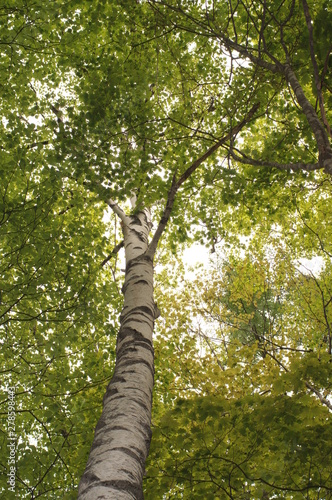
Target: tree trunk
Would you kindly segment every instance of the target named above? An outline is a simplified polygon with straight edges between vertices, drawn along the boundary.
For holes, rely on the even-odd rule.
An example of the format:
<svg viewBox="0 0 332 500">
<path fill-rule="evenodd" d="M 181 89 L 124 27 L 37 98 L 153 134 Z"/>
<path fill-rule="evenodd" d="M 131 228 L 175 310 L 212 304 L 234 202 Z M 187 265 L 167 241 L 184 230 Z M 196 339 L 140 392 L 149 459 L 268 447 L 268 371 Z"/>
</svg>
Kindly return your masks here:
<svg viewBox="0 0 332 500">
<path fill-rule="evenodd" d="M 148 240 L 151 227 L 150 212 L 146 209 L 129 218 L 112 198 L 107 203 L 122 221 L 126 259 L 126 274 L 123 288 L 124 298 L 124 306 L 120 318 L 120 329 L 117 340 L 116 365 L 114 374 L 105 394 L 103 411 L 97 426 L 86 469 L 80 481 L 78 492 L 78 500 L 118 500 L 143 499 L 142 482 L 151 439 L 151 413 L 154 376 L 154 357 L 152 339 L 154 320 L 160 314 L 153 298 L 153 259 L 159 241 L 170 217 L 176 193 L 183 183 L 197 170 L 199 166 L 227 141 L 237 134 L 252 118 L 260 105 L 255 103 L 244 119 L 189 166 L 177 180 L 175 171 L 173 175 L 164 211 L 150 244 Z"/>
<path fill-rule="evenodd" d="M 151 412 L 154 375 L 154 357 L 152 339 L 156 307 L 153 298 L 153 261 L 146 254 L 148 246 L 148 237 L 151 227 L 148 211 L 143 211 L 134 216 L 124 218 L 123 228 L 126 257 L 126 274 L 123 288 L 124 304 L 120 319 L 120 328 L 117 340 L 115 372 L 104 397 L 102 414 L 96 428 L 93 442 L 86 468 L 79 485 L 78 500 L 112 499 L 116 500 L 143 499 L 142 482 L 151 439 Z"/>
</svg>

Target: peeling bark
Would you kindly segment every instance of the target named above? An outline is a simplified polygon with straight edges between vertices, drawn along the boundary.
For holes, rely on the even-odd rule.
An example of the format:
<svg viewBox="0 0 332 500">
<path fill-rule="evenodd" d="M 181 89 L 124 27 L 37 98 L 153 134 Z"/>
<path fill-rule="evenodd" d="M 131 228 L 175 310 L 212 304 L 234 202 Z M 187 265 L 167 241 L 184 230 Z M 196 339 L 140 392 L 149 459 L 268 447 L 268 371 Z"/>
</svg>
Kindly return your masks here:
<svg viewBox="0 0 332 500">
<path fill-rule="evenodd" d="M 80 481 L 78 496 L 80 500 L 112 499 L 116 500 L 143 499 L 142 482 L 151 439 L 151 412 L 154 375 L 154 356 L 152 338 L 156 308 L 153 298 L 153 261 L 145 255 L 148 247 L 148 236 L 151 226 L 148 212 L 144 211 L 132 217 L 121 217 L 124 222 L 124 243 L 126 255 L 126 274 L 123 288 L 124 304 L 120 319 L 120 329 L 117 341 L 115 372 L 104 397 L 102 414 L 96 427 L 95 434 L 86 469 Z"/>
</svg>

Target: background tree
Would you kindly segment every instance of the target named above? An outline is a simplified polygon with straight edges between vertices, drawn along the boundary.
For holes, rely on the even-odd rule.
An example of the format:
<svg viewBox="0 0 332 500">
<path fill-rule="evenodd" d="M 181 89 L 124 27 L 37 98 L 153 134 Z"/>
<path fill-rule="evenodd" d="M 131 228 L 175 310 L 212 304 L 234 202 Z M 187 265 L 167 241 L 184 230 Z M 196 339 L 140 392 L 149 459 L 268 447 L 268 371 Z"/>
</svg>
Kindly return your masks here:
<svg viewBox="0 0 332 500">
<path fill-rule="evenodd" d="M 153 438 L 146 480 L 146 498 L 169 496 L 173 498 L 331 498 L 331 469 L 328 457 L 331 452 L 330 429 L 331 354 L 329 344 L 331 313 L 329 306 L 331 298 L 329 258 L 318 275 L 294 263 L 292 249 L 287 250 L 273 238 L 262 248 L 261 233 L 242 257 L 238 252 L 224 255 L 207 274 L 184 284 L 183 291 L 162 306 L 168 311 L 156 349 L 164 336 L 168 338 L 169 363 L 156 368 L 162 383 L 156 386 Z"/>
</svg>

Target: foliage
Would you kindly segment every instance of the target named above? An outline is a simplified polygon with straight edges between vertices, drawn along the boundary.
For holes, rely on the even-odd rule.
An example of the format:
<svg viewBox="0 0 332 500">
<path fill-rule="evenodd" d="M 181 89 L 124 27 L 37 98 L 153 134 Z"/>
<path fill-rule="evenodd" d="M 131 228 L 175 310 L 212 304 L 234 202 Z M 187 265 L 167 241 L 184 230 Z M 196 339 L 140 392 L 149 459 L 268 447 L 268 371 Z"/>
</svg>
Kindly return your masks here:
<svg viewBox="0 0 332 500">
<path fill-rule="evenodd" d="M 331 271 L 329 263 L 316 275 L 294 262 L 292 252 L 270 237 L 265 246 L 254 241 L 243 255 L 228 253 L 212 269 L 193 281 L 182 283 L 182 290 L 170 301 L 164 304 L 167 319 L 161 327 L 161 337 L 157 339 L 157 352 L 163 350 L 165 361 L 157 366 L 157 376 L 152 447 L 146 479 L 146 498 L 318 498 L 331 498 L 331 466 L 329 458 L 331 451 L 331 401 L 325 397 L 331 390 Z M 163 343 L 166 337 L 167 348 Z"/>
</svg>

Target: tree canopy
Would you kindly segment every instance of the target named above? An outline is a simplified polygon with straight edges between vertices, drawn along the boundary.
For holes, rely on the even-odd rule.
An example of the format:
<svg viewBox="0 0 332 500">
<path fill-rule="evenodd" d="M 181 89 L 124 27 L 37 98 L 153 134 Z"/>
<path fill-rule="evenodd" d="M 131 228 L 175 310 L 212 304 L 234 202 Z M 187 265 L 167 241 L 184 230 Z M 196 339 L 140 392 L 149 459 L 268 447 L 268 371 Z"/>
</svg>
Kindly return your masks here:
<svg viewBox="0 0 332 500">
<path fill-rule="evenodd" d="M 79 1 L 6 0 L 0 10 L 0 99 L 2 114 L 0 137 L 1 331 L 2 413 L 1 494 L 9 498 L 77 498 L 77 486 L 85 468 L 107 383 L 111 381 L 116 360 L 116 340 L 123 303 L 123 217 L 138 221 L 147 208 L 152 218 L 150 249 L 155 265 L 155 297 L 161 313 L 154 328 L 155 380 L 152 414 L 152 442 L 143 483 L 145 498 L 287 498 L 332 499 L 331 435 L 332 208 L 331 201 L 332 7 L 326 0 L 255 0 L 181 1 L 173 0 Z M 186 277 L 181 254 L 191 244 L 205 245 L 211 253 L 211 265 L 197 268 L 193 280 Z M 15 387 L 15 493 L 8 487 L 9 389 Z"/>
</svg>

